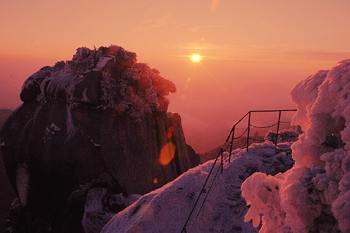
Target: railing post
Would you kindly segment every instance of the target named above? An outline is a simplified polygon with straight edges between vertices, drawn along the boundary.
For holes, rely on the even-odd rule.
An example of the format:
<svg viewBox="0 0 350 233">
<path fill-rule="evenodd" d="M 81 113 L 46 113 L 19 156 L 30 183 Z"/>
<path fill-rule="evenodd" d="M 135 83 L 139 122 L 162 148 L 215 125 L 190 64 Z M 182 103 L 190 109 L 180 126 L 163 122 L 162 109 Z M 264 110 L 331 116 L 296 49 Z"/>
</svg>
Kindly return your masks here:
<svg viewBox="0 0 350 233">
<path fill-rule="evenodd" d="M 249 110 L 248 121 L 248 129 L 247 133 L 246 148 L 248 152 L 249 143 L 250 135 L 250 131 L 251 117 L 251 113 Z"/>
<path fill-rule="evenodd" d="M 223 172 L 224 163 L 223 156 L 223 148 L 220 149 L 221 163 L 221 167 L 220 165 L 221 169 L 221 175 Z"/>
<path fill-rule="evenodd" d="M 231 156 L 233 148 L 234 138 L 235 130 L 235 126 L 233 126 L 231 134 L 230 151 L 229 149 L 229 164 L 231 161 Z"/>
<path fill-rule="evenodd" d="M 279 133 L 280 125 L 282 111 L 280 109 L 279 111 L 278 120 L 277 128 L 276 137 L 275 144 L 277 147 Z"/>
</svg>

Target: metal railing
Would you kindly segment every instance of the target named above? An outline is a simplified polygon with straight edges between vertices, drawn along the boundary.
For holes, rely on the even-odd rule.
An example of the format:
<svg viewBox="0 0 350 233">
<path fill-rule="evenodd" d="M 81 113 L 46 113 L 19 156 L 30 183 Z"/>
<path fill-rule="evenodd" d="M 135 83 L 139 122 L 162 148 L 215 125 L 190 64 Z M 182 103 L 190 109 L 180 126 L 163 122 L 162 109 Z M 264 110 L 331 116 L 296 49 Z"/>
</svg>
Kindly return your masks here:
<svg viewBox="0 0 350 233">
<path fill-rule="evenodd" d="M 249 150 L 249 146 L 252 141 L 257 142 L 263 142 L 265 138 L 259 139 L 251 137 L 251 132 L 252 128 L 265 129 L 273 127 L 276 127 L 276 134 L 274 142 L 276 146 L 278 142 L 278 137 L 281 128 L 281 124 L 288 124 L 291 122 L 285 121 L 281 121 L 284 112 L 293 112 L 298 111 L 295 109 L 280 109 L 276 110 L 255 110 L 247 112 L 246 114 L 233 125 L 224 143 L 219 150 L 210 170 L 190 212 L 188 217 L 185 222 L 182 228 L 181 233 L 190 233 L 190 228 L 194 224 L 199 216 L 204 205 L 207 199 L 217 177 L 219 173 L 223 173 L 224 161 L 224 151 L 228 151 L 228 162 L 231 163 L 231 156 L 234 149 L 241 148 L 246 148 L 247 152 Z M 252 115 L 255 113 L 278 113 L 278 118 L 277 122 L 271 125 L 265 126 L 257 126 L 252 123 Z M 241 132 L 240 132 L 239 136 L 235 135 L 236 131 L 238 127 L 247 117 L 247 124 L 245 129 Z M 214 172 L 215 167 L 218 161 L 220 157 L 220 165 Z M 196 211 L 196 214 L 194 220 L 193 217 Z M 244 136 L 245 134 L 247 134 L 245 139 Z M 238 141 L 235 146 L 234 143 Z M 190 224 L 192 220 L 192 221 L 192 225 Z M 210 182 L 211 176 L 212 178 Z"/>
<path fill-rule="evenodd" d="M 235 140 L 239 139 L 244 137 L 245 133 L 247 133 L 245 140 L 245 145 L 240 144 L 235 148 L 239 148 L 246 147 L 247 151 L 249 150 L 249 144 L 250 146 L 252 140 L 256 142 L 260 142 L 264 141 L 264 138 L 260 139 L 260 140 L 256 138 L 251 137 L 251 129 L 254 128 L 264 129 L 273 127 L 277 127 L 276 130 L 275 145 L 277 145 L 278 140 L 278 136 L 281 128 L 281 124 L 288 124 L 291 122 L 281 121 L 283 112 L 294 112 L 298 110 L 294 109 L 279 109 L 277 110 L 255 110 L 247 112 L 244 116 L 235 123 L 232 127 L 229 134 L 226 139 L 225 143 L 227 143 L 230 139 L 229 160 L 230 162 L 231 158 L 231 154 L 234 147 L 234 144 Z M 251 120 L 252 116 L 255 113 L 278 113 L 277 118 L 278 118 L 277 122 L 271 125 L 265 126 L 257 126 L 253 124 L 252 124 Z M 247 126 L 243 131 L 239 137 L 235 136 L 235 132 L 240 123 L 244 121 L 247 117 Z"/>
</svg>

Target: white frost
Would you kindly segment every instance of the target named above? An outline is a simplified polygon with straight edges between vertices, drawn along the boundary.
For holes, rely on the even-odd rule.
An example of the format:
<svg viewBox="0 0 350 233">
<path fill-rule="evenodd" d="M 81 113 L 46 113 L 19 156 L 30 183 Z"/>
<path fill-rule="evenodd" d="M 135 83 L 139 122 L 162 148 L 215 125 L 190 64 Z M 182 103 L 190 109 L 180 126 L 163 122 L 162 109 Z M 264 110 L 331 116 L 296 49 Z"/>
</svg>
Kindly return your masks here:
<svg viewBox="0 0 350 233">
<path fill-rule="evenodd" d="M 94 69 L 95 71 L 99 71 L 103 69 L 107 64 L 107 63 L 113 59 L 115 58 L 112 56 L 103 56 L 105 57 L 101 57 L 98 62 L 95 68 Z"/>
<path fill-rule="evenodd" d="M 122 194 L 110 194 L 106 188 L 99 187 L 95 187 L 88 191 L 84 208 L 84 212 L 82 221 L 82 225 L 85 233 L 93 233 L 100 232 L 101 228 L 110 220 L 115 213 L 109 208 L 112 206 L 116 206 L 120 208 L 124 208 L 130 205 L 137 200 L 141 196 L 136 194 L 130 195 L 126 197 Z"/>
<path fill-rule="evenodd" d="M 300 125 L 304 133 L 300 136 L 298 141 L 292 146 L 293 152 L 293 158 L 296 162 L 293 168 L 284 174 L 273 177 L 258 173 L 253 175 L 244 182 L 242 188 L 242 193 L 251 207 L 246 216 L 246 221 L 251 219 L 258 224 L 262 215 L 262 225 L 261 232 L 303 233 L 314 232 L 334 233 L 339 232 L 350 233 L 350 153 L 349 149 L 350 139 L 350 59 L 340 63 L 329 71 L 321 71 L 298 84 L 292 92 L 293 101 L 297 104 L 298 111 L 294 118 L 294 124 Z M 266 187 L 275 187 L 279 188 L 270 192 L 266 192 Z M 253 188 L 256 195 L 251 194 Z"/>
<path fill-rule="evenodd" d="M 65 62 L 58 62 L 55 66 L 43 68 L 29 77 L 24 83 L 21 94 L 23 101 L 34 101 L 48 103 L 53 102 L 66 103 L 69 109 L 71 105 L 87 104 L 99 109 L 114 109 L 119 113 L 128 113 L 128 115 L 137 120 L 141 119 L 145 114 L 154 111 L 166 111 L 169 103 L 166 97 L 170 92 L 175 92 L 175 85 L 161 76 L 157 70 L 151 68 L 146 64 L 136 62 L 136 54 L 125 50 L 118 46 L 111 46 L 92 50 L 85 48 L 78 48 L 72 60 Z M 69 124 L 68 132 L 74 132 L 73 120 Z M 67 117 L 71 119 L 71 113 L 67 113 Z"/>
</svg>

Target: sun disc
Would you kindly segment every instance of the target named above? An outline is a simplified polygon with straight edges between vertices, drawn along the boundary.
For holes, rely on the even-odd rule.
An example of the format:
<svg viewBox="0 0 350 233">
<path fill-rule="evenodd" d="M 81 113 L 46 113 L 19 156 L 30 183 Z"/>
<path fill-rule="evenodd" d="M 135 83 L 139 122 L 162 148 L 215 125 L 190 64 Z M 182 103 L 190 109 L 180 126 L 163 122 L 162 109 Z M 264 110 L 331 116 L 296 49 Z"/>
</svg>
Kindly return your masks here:
<svg viewBox="0 0 350 233">
<path fill-rule="evenodd" d="M 195 53 L 196 54 L 191 54 L 190 56 L 190 60 L 194 63 L 198 63 L 202 61 L 203 57 L 199 54 Z"/>
</svg>

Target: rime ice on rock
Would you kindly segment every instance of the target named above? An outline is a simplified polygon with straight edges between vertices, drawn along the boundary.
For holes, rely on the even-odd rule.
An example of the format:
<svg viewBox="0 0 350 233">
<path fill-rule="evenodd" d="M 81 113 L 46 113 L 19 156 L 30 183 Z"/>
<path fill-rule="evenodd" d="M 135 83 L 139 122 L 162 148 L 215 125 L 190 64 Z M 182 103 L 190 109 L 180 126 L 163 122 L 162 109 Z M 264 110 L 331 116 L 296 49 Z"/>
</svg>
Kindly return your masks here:
<svg viewBox="0 0 350 233">
<path fill-rule="evenodd" d="M 262 227 L 260 232 L 268 233 L 297 233 L 320 232 L 334 233 L 339 232 L 346 233 L 350 232 L 350 153 L 349 149 L 350 139 L 350 59 L 340 63 L 329 71 L 321 71 L 303 81 L 296 86 L 292 92 L 293 101 L 297 104 L 298 110 L 293 123 L 301 126 L 304 133 L 300 136 L 298 141 L 293 145 L 293 158 L 295 162 L 295 166 L 284 174 L 273 176 L 261 174 L 254 174 L 243 183 L 242 190 L 243 195 L 251 206 L 246 216 L 246 220 L 252 219 L 256 227 L 262 219 Z"/>
<path fill-rule="evenodd" d="M 31 76 L 25 83 L 22 89 L 21 97 L 23 101 L 30 101 L 34 99 L 41 101 L 46 101 L 59 98 L 63 101 L 69 101 L 72 105 L 85 103 L 101 109 L 113 108 L 120 113 L 126 112 L 131 116 L 138 119 L 148 112 L 156 110 L 166 111 L 168 106 L 168 101 L 165 96 L 176 90 L 175 85 L 171 82 L 161 77 L 158 71 L 145 64 L 136 62 L 136 53 L 129 52 L 118 46 L 111 46 L 109 47 L 102 47 L 96 50 L 92 50 L 87 48 L 79 48 L 74 56 L 72 60 L 65 62 L 61 61 L 50 67 L 46 66 Z"/>
<path fill-rule="evenodd" d="M 266 134 L 264 138 L 269 141 L 274 142 L 276 142 L 276 138 L 278 143 L 287 142 L 292 142 L 297 140 L 300 133 L 300 131 L 299 127 L 294 128 L 284 129 L 280 130 L 278 134 L 277 135 L 275 131 L 270 131 Z"/>
<path fill-rule="evenodd" d="M 61 130 L 58 126 L 53 123 L 52 123 L 47 127 L 46 127 L 44 136 L 43 140 L 46 142 L 53 139 L 53 138 L 56 134 L 57 133 Z"/>
</svg>

